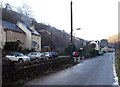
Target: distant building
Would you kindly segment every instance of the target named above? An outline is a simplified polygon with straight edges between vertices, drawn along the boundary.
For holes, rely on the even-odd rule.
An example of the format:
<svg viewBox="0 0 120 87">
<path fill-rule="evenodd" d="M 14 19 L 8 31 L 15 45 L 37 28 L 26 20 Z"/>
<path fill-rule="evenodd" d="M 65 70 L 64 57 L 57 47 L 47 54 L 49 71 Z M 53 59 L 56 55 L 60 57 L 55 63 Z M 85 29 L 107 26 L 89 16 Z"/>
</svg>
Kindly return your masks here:
<svg viewBox="0 0 120 87">
<path fill-rule="evenodd" d="M 108 51 L 108 46 L 109 44 L 107 39 L 102 39 L 100 42 L 100 47 L 101 51 L 109 52 Z"/>
<path fill-rule="evenodd" d="M 101 51 L 108 52 L 109 48 L 106 46 L 102 48 L 101 47 Z"/>
<path fill-rule="evenodd" d="M 30 50 L 34 49 L 36 51 L 41 51 L 41 35 L 36 31 L 34 26 L 32 25 L 30 25 L 28 26 L 20 22 L 19 23 L 18 21 L 17 26 L 26 33 L 25 42 L 25 48 Z"/>
</svg>

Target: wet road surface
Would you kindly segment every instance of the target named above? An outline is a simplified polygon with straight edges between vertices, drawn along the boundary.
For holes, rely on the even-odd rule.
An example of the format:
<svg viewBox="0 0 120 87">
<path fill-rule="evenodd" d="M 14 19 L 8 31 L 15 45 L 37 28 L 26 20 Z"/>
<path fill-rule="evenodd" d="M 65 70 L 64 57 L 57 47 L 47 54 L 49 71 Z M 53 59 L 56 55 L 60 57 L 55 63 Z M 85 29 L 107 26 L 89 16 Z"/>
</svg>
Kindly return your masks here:
<svg viewBox="0 0 120 87">
<path fill-rule="evenodd" d="M 87 59 L 84 61 L 76 65 L 61 71 L 54 73 L 50 74 L 46 76 L 41 77 L 33 80 L 26 83 L 25 85 L 113 85 L 115 82 L 114 77 L 113 66 L 113 62 L 114 64 L 113 59 L 114 53 L 107 53 L 102 56 L 94 57 L 96 58 Z"/>
</svg>

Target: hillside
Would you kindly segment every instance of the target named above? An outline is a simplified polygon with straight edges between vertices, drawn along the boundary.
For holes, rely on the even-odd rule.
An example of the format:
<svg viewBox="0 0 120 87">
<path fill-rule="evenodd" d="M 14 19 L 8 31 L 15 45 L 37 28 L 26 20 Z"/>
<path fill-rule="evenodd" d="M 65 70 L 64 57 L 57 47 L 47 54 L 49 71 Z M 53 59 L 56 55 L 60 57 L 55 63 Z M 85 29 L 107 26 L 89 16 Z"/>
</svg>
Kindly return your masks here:
<svg viewBox="0 0 120 87">
<path fill-rule="evenodd" d="M 107 38 L 108 41 L 112 43 L 120 41 L 120 33 L 116 34 L 115 34 Z"/>
<path fill-rule="evenodd" d="M 68 46 L 69 44 L 70 46 L 70 34 L 67 33 L 63 30 L 58 29 L 49 25 L 44 24 L 42 23 L 38 23 L 35 19 L 21 13 L 19 13 L 15 11 L 13 11 L 10 7 L 9 9 L 5 8 L 2 8 L 2 19 L 10 22 L 15 24 L 20 21 L 21 22 L 27 25 L 31 25 L 30 24 L 34 25 L 37 31 L 41 33 L 42 37 L 42 48 L 44 48 L 44 46 L 50 46 L 53 48 L 51 49 L 60 50 L 64 50 L 64 48 Z M 77 47 L 78 48 L 80 48 L 82 44 L 82 40 L 83 41 L 85 40 L 80 38 L 75 40 L 74 37 L 73 38 L 74 40 L 73 40 Z"/>
</svg>

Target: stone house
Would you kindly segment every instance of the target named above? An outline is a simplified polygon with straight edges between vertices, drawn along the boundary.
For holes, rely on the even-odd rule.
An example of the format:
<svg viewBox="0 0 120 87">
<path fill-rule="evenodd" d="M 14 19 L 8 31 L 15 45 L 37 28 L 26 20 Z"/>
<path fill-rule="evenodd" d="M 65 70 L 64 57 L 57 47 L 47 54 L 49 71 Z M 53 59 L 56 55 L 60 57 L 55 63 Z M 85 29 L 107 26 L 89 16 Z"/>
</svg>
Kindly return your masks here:
<svg viewBox="0 0 120 87">
<path fill-rule="evenodd" d="M 5 42 L 14 42 L 19 40 L 22 44 L 23 49 L 25 47 L 24 43 L 25 45 L 25 39 L 26 35 L 24 31 L 23 31 L 14 24 L 4 20 L 0 19 L 0 47 L 3 48 L 5 44 Z"/>
<path fill-rule="evenodd" d="M 25 48 L 30 50 L 33 49 L 36 51 L 41 51 L 41 37 L 40 33 L 38 33 L 35 29 L 34 25 L 26 25 L 20 22 L 19 23 L 18 21 L 17 26 L 26 33 L 25 42 Z"/>
</svg>

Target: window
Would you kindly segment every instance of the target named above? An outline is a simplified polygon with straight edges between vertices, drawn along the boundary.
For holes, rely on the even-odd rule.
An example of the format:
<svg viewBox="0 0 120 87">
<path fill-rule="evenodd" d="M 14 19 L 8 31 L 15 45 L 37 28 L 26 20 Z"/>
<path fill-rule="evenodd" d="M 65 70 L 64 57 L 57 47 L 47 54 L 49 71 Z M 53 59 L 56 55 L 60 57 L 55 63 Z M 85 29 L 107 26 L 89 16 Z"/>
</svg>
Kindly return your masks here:
<svg viewBox="0 0 120 87">
<path fill-rule="evenodd" d="M 23 54 L 22 53 L 18 53 L 17 56 L 23 56 Z"/>
</svg>

